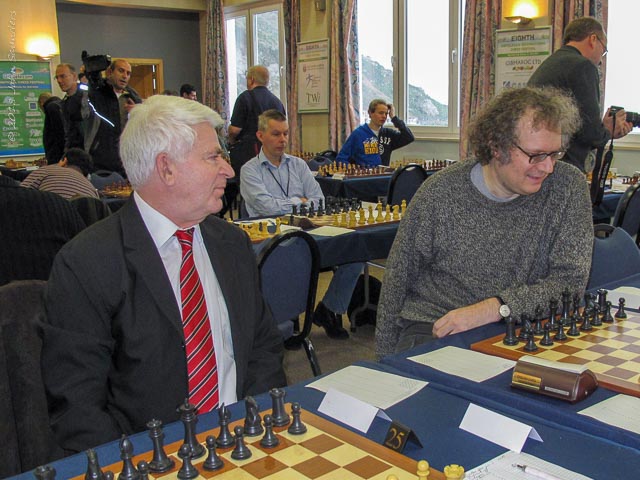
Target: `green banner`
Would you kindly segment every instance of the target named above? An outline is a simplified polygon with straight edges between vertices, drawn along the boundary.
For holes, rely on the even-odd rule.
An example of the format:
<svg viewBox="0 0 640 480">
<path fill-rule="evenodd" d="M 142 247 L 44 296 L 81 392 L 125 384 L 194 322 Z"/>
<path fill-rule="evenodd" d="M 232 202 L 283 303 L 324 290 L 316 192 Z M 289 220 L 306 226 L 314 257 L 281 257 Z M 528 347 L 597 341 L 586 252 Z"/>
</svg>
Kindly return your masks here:
<svg viewBox="0 0 640 480">
<path fill-rule="evenodd" d="M 44 154 L 42 135 L 44 124 L 44 116 L 38 107 L 38 96 L 44 92 L 51 92 L 50 62 L 4 61 L 0 61 L 0 121 L 2 128 L 0 132 L 0 156 L 40 155 Z"/>
</svg>

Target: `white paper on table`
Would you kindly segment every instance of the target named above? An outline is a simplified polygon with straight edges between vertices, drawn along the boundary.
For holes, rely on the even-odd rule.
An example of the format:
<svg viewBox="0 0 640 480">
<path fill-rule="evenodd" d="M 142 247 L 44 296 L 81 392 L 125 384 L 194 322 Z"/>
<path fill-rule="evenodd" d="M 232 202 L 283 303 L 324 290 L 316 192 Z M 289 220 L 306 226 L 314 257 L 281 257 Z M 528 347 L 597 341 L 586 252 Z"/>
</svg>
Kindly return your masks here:
<svg viewBox="0 0 640 480">
<path fill-rule="evenodd" d="M 313 388 L 326 393 L 330 387 L 364 402 L 384 410 L 416 393 L 429 383 L 422 381 L 358 366 L 349 366 L 313 382 L 307 385 L 308 388 Z"/>
<path fill-rule="evenodd" d="M 447 346 L 434 351 L 408 358 L 408 360 L 434 368 L 445 373 L 468 379 L 477 382 L 481 382 L 500 374 L 514 367 L 516 362 L 506 359 L 452 346 Z"/>
<path fill-rule="evenodd" d="M 460 425 L 460 428 L 496 444 L 508 449 L 519 453 L 522 449 L 527 438 L 531 437 L 535 440 L 542 441 L 538 433 L 533 427 L 517 421 L 474 404 L 470 404 Z"/>
<path fill-rule="evenodd" d="M 619 394 L 580 411 L 578 413 L 595 419 L 600 421 L 635 433 L 640 435 L 640 398 L 633 397 L 628 395 Z"/>
<path fill-rule="evenodd" d="M 352 427 L 364 433 L 367 432 L 375 417 L 378 416 L 386 420 L 391 420 L 383 410 L 337 390 L 330 388 L 323 399 L 318 409 L 318 411 Z"/>
<path fill-rule="evenodd" d="M 590 478 L 525 453 L 518 453 L 509 451 L 477 467 L 465 472 L 465 480 L 529 480 L 536 478 L 513 465 L 526 465 L 534 468 L 560 480 L 590 480 Z"/>
<path fill-rule="evenodd" d="M 296 226 L 282 225 L 281 223 L 280 228 L 281 232 L 284 233 L 290 231 L 302 230 L 301 229 L 301 227 Z"/>
<path fill-rule="evenodd" d="M 333 237 L 353 232 L 355 230 L 346 228 L 333 226 L 322 226 L 317 228 L 310 230 L 306 232 L 314 235 L 325 236 Z"/>
<path fill-rule="evenodd" d="M 631 308 L 636 309 L 640 309 L 640 289 L 635 287 L 623 286 L 609 291 L 608 295 L 608 299 L 612 302 L 612 314 L 614 314 L 616 309 L 618 305 L 618 299 L 621 297 L 625 298 L 625 306 Z"/>
</svg>

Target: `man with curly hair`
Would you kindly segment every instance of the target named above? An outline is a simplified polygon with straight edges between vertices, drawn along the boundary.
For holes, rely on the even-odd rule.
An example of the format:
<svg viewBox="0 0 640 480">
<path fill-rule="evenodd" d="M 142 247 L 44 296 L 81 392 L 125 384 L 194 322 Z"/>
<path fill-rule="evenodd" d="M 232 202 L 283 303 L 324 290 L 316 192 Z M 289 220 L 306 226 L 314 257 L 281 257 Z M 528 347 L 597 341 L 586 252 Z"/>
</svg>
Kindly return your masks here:
<svg viewBox="0 0 640 480">
<path fill-rule="evenodd" d="M 533 314 L 537 305 L 543 305 L 566 289 L 582 294 L 588 279 L 593 238 L 590 201 L 586 181 L 577 169 L 559 160 L 563 156 L 568 140 L 581 125 L 575 101 L 558 90 L 525 88 L 506 90 L 492 100 L 474 120 L 469 137 L 475 158 L 459 162 L 429 178 L 416 193 L 402 221 L 388 260 L 377 318 L 376 346 L 379 357 L 408 349 L 437 337 L 442 337 L 498 321 L 500 305 L 507 303 L 516 319 L 523 314 Z"/>
</svg>

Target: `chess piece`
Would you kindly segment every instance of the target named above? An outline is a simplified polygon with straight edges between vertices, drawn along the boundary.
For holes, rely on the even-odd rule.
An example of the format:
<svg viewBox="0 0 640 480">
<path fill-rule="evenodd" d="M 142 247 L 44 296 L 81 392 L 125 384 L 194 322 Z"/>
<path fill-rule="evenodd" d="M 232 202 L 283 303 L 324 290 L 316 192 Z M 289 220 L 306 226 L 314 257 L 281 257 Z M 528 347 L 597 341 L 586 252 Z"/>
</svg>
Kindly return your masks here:
<svg viewBox="0 0 640 480">
<path fill-rule="evenodd" d="M 584 317 L 581 325 L 579 329 L 581 331 L 589 331 L 593 330 L 593 328 L 591 324 L 591 316 L 596 310 L 596 306 L 594 305 L 589 311 L 585 310 L 584 315 Z M 577 317 L 575 320 L 577 324 Z"/>
<path fill-rule="evenodd" d="M 142 460 L 138 462 L 137 467 L 138 471 L 140 475 L 140 480 L 149 480 L 149 465 L 146 461 Z"/>
<path fill-rule="evenodd" d="M 299 435 L 307 432 L 307 428 L 301 420 L 301 408 L 299 402 L 294 402 L 292 405 L 292 414 L 293 420 L 291 424 L 288 429 L 288 433 L 292 435 Z"/>
<path fill-rule="evenodd" d="M 178 456 L 182 461 L 182 465 L 179 470 L 177 474 L 177 478 L 181 480 L 186 480 L 193 479 L 199 476 L 199 471 L 193 466 L 192 462 L 193 456 L 192 448 L 189 444 L 185 443 L 181 445 L 181 446 L 178 452 Z"/>
<path fill-rule="evenodd" d="M 600 307 L 601 312 L 605 312 L 606 306 L 608 290 L 602 288 L 597 290 L 598 298 L 598 304 Z"/>
<path fill-rule="evenodd" d="M 529 318 L 527 314 L 522 314 L 521 317 L 521 326 L 518 338 L 520 340 L 526 341 L 528 338 L 530 330 L 530 323 Z"/>
<path fill-rule="evenodd" d="M 515 345 L 519 343 L 519 339 L 515 334 L 515 320 L 509 313 L 504 319 L 506 323 L 506 334 L 502 342 L 506 345 L 511 346 Z"/>
<path fill-rule="evenodd" d="M 556 341 L 563 341 L 567 339 L 568 338 L 564 330 L 564 326 L 559 322 L 557 322 L 557 332 L 553 339 Z"/>
<path fill-rule="evenodd" d="M 542 325 L 542 321 L 541 317 L 537 316 L 536 315 L 535 322 L 533 328 L 533 334 L 536 335 L 542 335 L 544 332 Z"/>
<path fill-rule="evenodd" d="M 554 343 L 550 336 L 550 331 L 551 327 L 549 323 L 546 323 L 544 327 L 544 332 L 543 337 L 540 342 L 540 345 L 545 346 L 550 346 L 554 344 Z"/>
<path fill-rule="evenodd" d="M 223 402 L 218 409 L 220 430 L 216 442 L 217 446 L 223 448 L 230 447 L 234 442 L 233 436 L 229 430 L 229 424 L 230 414 L 227 408 Z"/>
<path fill-rule="evenodd" d="M 34 471 L 34 475 L 37 480 L 55 480 L 56 474 L 56 469 L 49 465 L 44 465 L 42 466 L 38 466 Z"/>
<path fill-rule="evenodd" d="M 257 436 L 263 433 L 262 420 L 258 412 L 258 405 L 254 398 L 248 395 L 245 399 L 246 415 L 244 425 L 244 429 L 245 435 L 253 437 L 253 436 Z"/>
<path fill-rule="evenodd" d="M 94 449 L 90 449 L 86 451 L 88 464 L 87 466 L 87 470 L 85 474 L 85 480 L 104 480 L 105 476 L 100 467 L 98 459 L 97 454 Z"/>
<path fill-rule="evenodd" d="M 161 473 L 169 470 L 175 466 L 175 462 L 167 456 L 163 446 L 164 436 L 161 420 L 153 419 L 146 424 L 149 429 L 149 436 L 151 439 L 153 446 L 153 455 L 152 459 L 149 463 L 149 471 L 157 473 Z"/>
<path fill-rule="evenodd" d="M 532 352 L 538 350 L 538 346 L 535 343 L 535 337 L 534 337 L 531 325 L 529 325 L 527 342 L 525 346 L 524 345 L 524 350 L 528 352 Z"/>
<path fill-rule="evenodd" d="M 451 464 L 444 467 L 443 471 L 446 479 L 449 480 L 462 480 L 464 477 L 464 468 L 461 466 L 455 464 Z"/>
<path fill-rule="evenodd" d="M 570 317 L 569 313 L 570 311 L 571 295 L 567 288 L 561 294 L 562 303 L 562 307 L 561 316 L 559 321 L 564 325 L 568 325 L 570 321 Z"/>
<path fill-rule="evenodd" d="M 591 320 L 591 325 L 597 327 L 602 326 L 602 321 L 601 312 L 604 312 L 604 310 L 601 310 L 599 304 L 595 304 L 593 310 L 593 316 Z M 606 310 L 606 306 L 605 304 L 605 308 Z"/>
<path fill-rule="evenodd" d="M 217 470 L 223 467 L 224 463 L 217 454 L 216 447 L 216 438 L 212 435 L 206 436 L 206 446 L 208 453 L 206 460 L 203 464 L 203 468 L 208 471 L 212 471 Z"/>
<path fill-rule="evenodd" d="M 290 421 L 290 416 L 286 413 L 284 405 L 284 398 L 286 394 L 284 390 L 280 388 L 274 388 L 270 390 L 270 395 L 272 399 L 272 417 L 274 426 L 279 427 L 287 425 Z"/>
<path fill-rule="evenodd" d="M 244 441 L 244 434 L 242 426 L 236 426 L 234 429 L 235 442 L 235 446 L 231 454 L 231 458 L 238 460 L 242 460 L 250 458 L 252 454 L 251 450 L 247 446 Z"/>
<path fill-rule="evenodd" d="M 555 330 L 557 325 L 557 319 L 558 303 L 557 299 L 551 299 L 549 303 L 549 320 L 548 322 L 550 325 L 551 330 Z"/>
<path fill-rule="evenodd" d="M 611 314 L 611 309 L 612 305 L 611 301 L 607 301 L 602 321 L 605 323 L 611 323 L 615 322 Z"/>
<path fill-rule="evenodd" d="M 199 458 L 205 454 L 205 449 L 197 440 L 195 434 L 195 427 L 198 422 L 195 405 L 191 404 L 186 398 L 184 403 L 178 407 L 178 411 L 180 414 L 180 419 L 184 426 L 184 443 L 190 447 L 191 454 L 193 459 Z"/>
<path fill-rule="evenodd" d="M 623 297 L 619 298 L 619 305 L 618 310 L 615 315 L 616 320 L 617 319 L 626 319 L 627 315 L 624 308 L 625 306 L 626 301 Z"/>
<path fill-rule="evenodd" d="M 118 477 L 118 480 L 139 480 L 140 476 L 134 465 L 132 460 L 133 456 L 133 445 L 127 436 L 123 434 L 120 443 L 120 457 L 123 463 L 123 467 L 121 472 Z"/>
<path fill-rule="evenodd" d="M 569 336 L 571 336 L 576 337 L 580 335 L 579 329 L 577 327 L 577 320 L 575 317 L 571 317 L 569 330 L 565 333 Z"/>
<path fill-rule="evenodd" d="M 424 460 L 420 460 L 417 465 L 417 471 L 416 473 L 418 477 L 418 480 L 428 480 L 428 477 L 430 472 L 429 467 L 430 469 L 428 462 Z"/>
<path fill-rule="evenodd" d="M 265 433 L 263 437 L 260 442 L 260 445 L 265 448 L 272 448 L 280 444 L 278 437 L 273 433 L 273 420 L 271 414 L 266 414 L 264 417 L 264 423 Z"/>
</svg>

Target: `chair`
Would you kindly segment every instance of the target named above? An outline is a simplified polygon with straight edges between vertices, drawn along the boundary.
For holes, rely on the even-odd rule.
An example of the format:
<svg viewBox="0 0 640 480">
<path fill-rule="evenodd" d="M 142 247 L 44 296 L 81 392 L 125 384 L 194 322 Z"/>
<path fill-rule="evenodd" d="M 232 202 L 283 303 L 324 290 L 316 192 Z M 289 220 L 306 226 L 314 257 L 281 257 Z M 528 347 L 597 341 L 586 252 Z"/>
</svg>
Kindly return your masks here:
<svg viewBox="0 0 640 480">
<path fill-rule="evenodd" d="M 640 182 L 635 185 L 629 187 L 620 200 L 616 209 L 613 222 L 613 226 L 623 228 L 635 241 L 637 246 L 640 247 Z"/>
<path fill-rule="evenodd" d="M 3 446 L 0 450 L 0 479 L 15 475 L 62 457 L 63 452 L 55 443 L 50 429 L 46 397 L 41 374 L 40 359 L 42 342 L 39 336 L 39 323 L 44 317 L 44 293 L 47 282 L 40 280 L 13 281 L 0 288 L 0 431 L 2 435 Z"/>
<path fill-rule="evenodd" d="M 609 225 L 595 225 L 594 230 L 594 242 L 591 268 L 587 290 L 591 290 L 611 282 L 623 279 L 640 272 L 640 250 L 627 232 L 620 227 L 614 228 Z"/>
<path fill-rule="evenodd" d="M 126 181 L 123 176 L 116 172 L 109 171 L 105 170 L 97 170 L 91 174 L 91 182 L 96 189 L 100 191 L 106 187 L 113 184 L 121 183 Z"/>
<path fill-rule="evenodd" d="M 400 205 L 404 199 L 408 205 L 409 203 L 420 186 L 428 176 L 427 172 L 421 165 L 415 164 L 408 164 L 395 171 L 390 181 L 387 196 L 387 203 L 390 205 Z"/>
<path fill-rule="evenodd" d="M 81 196 L 77 196 L 70 199 L 70 203 L 74 206 L 88 227 L 94 223 L 107 217 L 112 213 L 110 208 L 103 200 L 92 197 Z"/>
<path fill-rule="evenodd" d="M 310 161 L 309 159 L 308 165 L 311 171 L 318 171 L 321 167 L 330 165 L 335 162 L 331 158 L 321 155 L 315 155 Z"/>
<path fill-rule="evenodd" d="M 285 346 L 292 348 L 302 345 L 308 358 L 314 376 L 320 375 L 321 371 L 312 342 L 308 337 L 311 330 L 320 265 L 320 253 L 315 241 L 310 235 L 302 231 L 290 231 L 271 238 L 258 255 L 258 262 L 263 296 L 285 341 Z M 304 322 L 301 331 L 296 331 L 293 324 L 304 311 Z"/>
<path fill-rule="evenodd" d="M 249 218 L 249 216 L 248 211 L 247 211 L 245 202 L 242 196 L 239 197 L 238 208 L 238 220 L 240 220 Z"/>
</svg>

